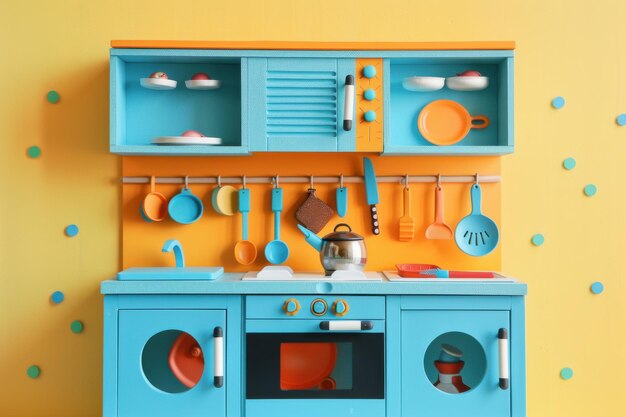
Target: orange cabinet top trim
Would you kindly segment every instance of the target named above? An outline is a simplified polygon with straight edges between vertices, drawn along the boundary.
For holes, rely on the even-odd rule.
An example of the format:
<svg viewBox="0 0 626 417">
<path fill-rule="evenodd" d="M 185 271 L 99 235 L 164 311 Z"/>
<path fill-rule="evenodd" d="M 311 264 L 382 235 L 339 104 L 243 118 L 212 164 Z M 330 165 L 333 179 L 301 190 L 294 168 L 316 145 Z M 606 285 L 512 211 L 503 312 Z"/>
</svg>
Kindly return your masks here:
<svg viewBox="0 0 626 417">
<path fill-rule="evenodd" d="M 212 41 L 138 40 L 115 40 L 110 42 L 113 48 L 171 49 L 217 49 L 240 50 L 511 50 L 515 49 L 515 41 L 489 41 L 433 42 L 311 42 L 289 41 Z"/>
</svg>

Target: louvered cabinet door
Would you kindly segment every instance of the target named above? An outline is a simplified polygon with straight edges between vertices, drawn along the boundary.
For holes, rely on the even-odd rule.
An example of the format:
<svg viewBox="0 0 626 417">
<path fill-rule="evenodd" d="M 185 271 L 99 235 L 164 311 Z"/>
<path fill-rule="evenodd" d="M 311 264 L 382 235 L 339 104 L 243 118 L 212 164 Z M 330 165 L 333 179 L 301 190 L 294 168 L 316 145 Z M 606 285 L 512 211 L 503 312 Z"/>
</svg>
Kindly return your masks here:
<svg viewBox="0 0 626 417">
<path fill-rule="evenodd" d="M 249 79 L 248 104 L 249 123 L 248 132 L 252 151 L 319 152 L 354 151 L 356 147 L 354 122 L 351 130 L 344 130 L 344 103 L 346 99 L 346 76 L 355 74 L 355 61 L 351 59 L 301 58 L 250 58 L 248 74 Z"/>
</svg>

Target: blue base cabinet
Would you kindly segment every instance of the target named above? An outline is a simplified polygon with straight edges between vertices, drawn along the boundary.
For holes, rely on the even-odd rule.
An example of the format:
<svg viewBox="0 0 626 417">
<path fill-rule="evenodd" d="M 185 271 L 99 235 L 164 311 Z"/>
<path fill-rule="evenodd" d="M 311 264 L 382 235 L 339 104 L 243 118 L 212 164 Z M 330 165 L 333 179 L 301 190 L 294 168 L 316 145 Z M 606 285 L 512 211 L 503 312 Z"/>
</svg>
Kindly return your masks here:
<svg viewBox="0 0 626 417">
<path fill-rule="evenodd" d="M 523 303 L 520 297 L 402 297 L 389 297 L 388 311 L 392 317 L 388 322 L 391 333 L 388 338 L 388 414 L 406 417 L 439 415 L 443 416 L 490 417 L 525 417 L 525 381 Z"/>
<path fill-rule="evenodd" d="M 103 417 L 134 417 L 138 416 L 169 417 L 178 415 L 190 417 L 215 417 L 240 416 L 241 364 L 241 297 L 233 296 L 106 296 L 105 301 L 105 343 Z"/>
</svg>

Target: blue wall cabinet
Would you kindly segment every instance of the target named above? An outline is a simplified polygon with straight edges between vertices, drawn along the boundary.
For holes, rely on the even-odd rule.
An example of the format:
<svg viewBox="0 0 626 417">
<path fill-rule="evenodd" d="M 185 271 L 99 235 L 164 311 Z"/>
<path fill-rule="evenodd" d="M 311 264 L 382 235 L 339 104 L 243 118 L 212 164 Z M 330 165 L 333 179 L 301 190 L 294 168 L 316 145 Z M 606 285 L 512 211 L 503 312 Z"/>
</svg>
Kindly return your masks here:
<svg viewBox="0 0 626 417">
<path fill-rule="evenodd" d="M 110 152 L 126 155 L 235 155 L 253 152 L 326 152 L 381 151 L 381 135 L 383 155 L 500 155 L 514 152 L 513 68 L 514 54 L 511 45 L 502 49 L 404 50 L 384 49 L 385 44 L 379 43 L 380 50 L 204 49 L 170 49 L 112 48 L 110 54 Z M 433 140 L 432 124 L 417 128 L 420 115 L 427 105 L 440 100 L 450 100 L 457 103 L 452 117 L 448 107 L 444 116 L 456 119 L 453 138 Z M 178 140 L 166 146 L 155 144 L 155 140 L 170 141 L 188 130 L 196 130 L 208 137 L 221 139 L 220 145 L 184 145 Z M 220 83 L 219 88 L 199 91 L 186 83 L 195 73 L 205 73 Z M 164 72 L 177 86 L 166 89 L 141 82 L 155 72 Z M 456 74 L 477 70 L 486 81 L 478 87 L 460 83 Z M 416 77 L 438 77 L 442 84 L 437 88 L 425 91 L 410 83 Z M 358 63 L 374 59 L 380 62 L 380 68 L 374 73 L 371 64 L 362 67 Z M 347 113 L 353 113 L 352 128 L 344 131 L 343 123 Z M 355 88 L 346 88 L 347 75 L 354 76 Z M 347 94 L 355 102 L 350 109 L 344 109 Z M 369 146 L 367 135 L 376 135 L 376 146 Z M 490 123 L 482 126 L 475 116 Z M 357 138 L 357 126 L 362 127 Z"/>
<path fill-rule="evenodd" d="M 126 155 L 234 155 L 249 153 L 246 134 L 247 115 L 247 59 L 219 51 L 195 50 L 178 50 L 112 49 L 110 67 L 110 152 Z M 157 145 L 152 142 L 160 138 L 179 137 L 187 130 L 194 130 L 208 137 L 221 139 L 220 145 Z M 176 81 L 176 88 L 157 90 L 143 86 L 141 81 L 156 72 L 165 72 L 169 80 Z M 203 73 L 220 82 L 219 88 L 207 90 L 189 89 L 185 83 L 197 73 Z"/>
<path fill-rule="evenodd" d="M 216 387 L 214 383 L 214 329 L 218 327 L 225 331 L 225 310 L 120 310 L 119 315 L 119 375 L 118 382 L 119 392 L 118 417 L 146 415 L 155 417 L 179 415 L 224 417 L 226 413 L 226 386 Z M 198 354 L 204 357 L 204 369 L 201 379 L 191 388 L 181 383 L 172 371 L 168 360 L 174 344 L 183 332 L 195 339 L 202 352 Z M 185 357 L 189 352 L 181 352 Z"/>
<path fill-rule="evenodd" d="M 315 58 L 298 57 L 300 58 L 250 58 L 248 70 L 249 100 L 248 104 L 250 151 L 330 152 L 355 150 L 355 122 L 349 132 L 343 129 L 346 75 L 355 75 L 355 59 Z"/>
</svg>

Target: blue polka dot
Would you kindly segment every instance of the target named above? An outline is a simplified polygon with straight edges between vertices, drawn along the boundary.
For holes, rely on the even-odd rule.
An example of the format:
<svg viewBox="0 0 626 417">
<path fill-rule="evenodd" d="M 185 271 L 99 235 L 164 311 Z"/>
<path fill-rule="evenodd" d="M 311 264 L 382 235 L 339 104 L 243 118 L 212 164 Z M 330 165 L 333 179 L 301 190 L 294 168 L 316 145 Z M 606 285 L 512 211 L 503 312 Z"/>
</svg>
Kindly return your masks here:
<svg viewBox="0 0 626 417">
<path fill-rule="evenodd" d="M 72 237 L 76 236 L 79 232 L 79 230 L 78 226 L 74 224 L 70 224 L 65 228 L 65 232 L 67 236 Z"/>
<path fill-rule="evenodd" d="M 604 290 L 604 285 L 600 282 L 594 282 L 591 286 L 591 292 L 594 294 L 601 294 Z"/>
<path fill-rule="evenodd" d="M 532 236 L 531 241 L 533 245 L 537 246 L 541 246 L 544 242 L 545 240 L 543 235 L 541 234 L 536 234 Z"/>
<path fill-rule="evenodd" d="M 574 374 L 573 370 L 570 368 L 566 367 L 561 370 L 560 375 L 564 380 L 568 380 L 572 378 Z"/>
<path fill-rule="evenodd" d="M 572 170 L 576 165 L 576 161 L 574 158 L 568 157 L 570 158 L 566 158 L 563 162 L 563 167 L 568 170 Z"/>
<path fill-rule="evenodd" d="M 559 96 L 559 97 L 554 98 L 552 101 L 552 106 L 557 109 L 558 109 L 562 108 L 565 104 L 565 100 L 564 98 Z"/>
<path fill-rule="evenodd" d="M 64 293 L 60 291 L 56 291 L 52 293 L 51 298 L 52 302 L 56 304 L 59 304 L 64 301 Z"/>
<path fill-rule="evenodd" d="M 370 101 L 375 99 L 376 97 L 376 92 L 372 89 L 368 89 L 366 90 L 365 90 L 363 95 L 366 100 Z"/>
<path fill-rule="evenodd" d="M 620 114 L 616 119 L 616 121 L 619 126 L 623 126 L 626 125 L 626 114 Z"/>
<path fill-rule="evenodd" d="M 589 197 L 594 196 L 597 192 L 597 187 L 593 184 L 589 184 L 584 187 L 584 194 Z"/>
</svg>

